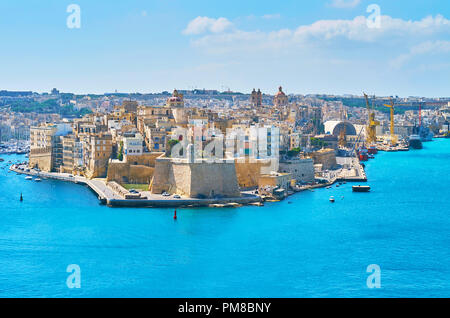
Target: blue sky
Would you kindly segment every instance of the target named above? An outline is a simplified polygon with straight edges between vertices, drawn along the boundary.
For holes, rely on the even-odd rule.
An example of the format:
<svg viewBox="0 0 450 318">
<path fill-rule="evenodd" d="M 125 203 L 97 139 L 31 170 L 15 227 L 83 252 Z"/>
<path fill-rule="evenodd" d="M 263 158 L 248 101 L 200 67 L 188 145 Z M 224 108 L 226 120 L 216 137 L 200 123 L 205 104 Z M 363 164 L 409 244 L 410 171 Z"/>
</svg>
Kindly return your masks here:
<svg viewBox="0 0 450 318">
<path fill-rule="evenodd" d="M 313 93 L 360 94 L 363 90 L 376 95 L 425 96 L 450 96 L 450 3 L 446 0 L 411 1 L 395 0 L 384 1 L 342 0 L 309 1 L 291 0 L 270 1 L 264 0 L 253 1 L 175 0 L 138 0 L 118 1 L 96 0 L 2 0 L 0 4 L 0 89 L 46 91 L 54 87 L 66 92 L 86 93 L 123 92 L 157 92 L 162 90 L 201 88 L 249 92 L 254 87 L 273 94 L 279 85 L 283 85 L 287 93 Z M 66 27 L 67 6 L 73 3 L 81 7 L 81 29 L 70 29 Z M 379 29 L 368 29 L 366 21 L 370 14 L 365 11 L 372 2 L 380 6 L 382 18 Z"/>
</svg>

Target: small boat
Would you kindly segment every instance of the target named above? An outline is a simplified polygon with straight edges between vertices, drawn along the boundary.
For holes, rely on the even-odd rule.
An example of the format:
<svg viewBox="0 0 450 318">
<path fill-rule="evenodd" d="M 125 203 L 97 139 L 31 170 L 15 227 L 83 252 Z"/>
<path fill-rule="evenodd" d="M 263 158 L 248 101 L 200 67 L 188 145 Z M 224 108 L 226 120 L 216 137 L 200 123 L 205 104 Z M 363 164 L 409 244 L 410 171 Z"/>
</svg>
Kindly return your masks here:
<svg viewBox="0 0 450 318">
<path fill-rule="evenodd" d="M 409 138 L 409 147 L 413 148 L 414 149 L 422 149 L 423 147 L 422 141 L 419 135 L 411 135 Z"/>
<path fill-rule="evenodd" d="M 335 199 L 334 196 L 331 196 L 329 199 L 329 200 L 331 203 L 335 203 Z"/>
<path fill-rule="evenodd" d="M 371 155 L 373 155 L 378 153 L 378 150 L 376 146 L 373 145 L 368 148 L 368 153 Z"/>
<path fill-rule="evenodd" d="M 340 187 L 339 183 L 338 185 L 337 183 L 336 187 Z"/>
<path fill-rule="evenodd" d="M 354 193 L 355 192 L 370 192 L 371 188 L 370 186 L 362 186 L 358 185 L 360 186 L 353 186 L 352 188 Z"/>
<path fill-rule="evenodd" d="M 332 187 L 331 186 L 327 186 L 326 189 L 331 189 Z"/>
<path fill-rule="evenodd" d="M 30 180 L 34 179 L 30 176 L 28 176 L 24 178 L 26 179 L 24 180 Z"/>
<path fill-rule="evenodd" d="M 33 181 L 38 182 L 42 181 L 42 179 L 41 178 L 37 178 Z"/>
</svg>

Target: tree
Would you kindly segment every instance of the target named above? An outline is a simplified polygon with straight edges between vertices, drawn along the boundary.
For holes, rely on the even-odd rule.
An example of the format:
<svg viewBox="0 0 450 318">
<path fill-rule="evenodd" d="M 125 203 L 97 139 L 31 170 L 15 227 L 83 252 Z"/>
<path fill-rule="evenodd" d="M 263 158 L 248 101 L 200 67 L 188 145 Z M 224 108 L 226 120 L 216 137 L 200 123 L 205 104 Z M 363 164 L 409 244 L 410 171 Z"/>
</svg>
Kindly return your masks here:
<svg viewBox="0 0 450 318">
<path fill-rule="evenodd" d="M 291 157 L 295 157 L 298 156 L 301 151 L 301 148 L 297 147 L 299 148 L 294 148 L 287 152 L 287 156 Z"/>
<path fill-rule="evenodd" d="M 166 152 L 166 156 L 170 157 L 171 151 L 172 153 L 172 148 L 181 141 L 173 139 L 172 139 L 167 142 Z"/>
<path fill-rule="evenodd" d="M 117 158 L 118 160 L 122 161 L 123 159 L 123 141 L 120 142 L 119 152 Z"/>
</svg>

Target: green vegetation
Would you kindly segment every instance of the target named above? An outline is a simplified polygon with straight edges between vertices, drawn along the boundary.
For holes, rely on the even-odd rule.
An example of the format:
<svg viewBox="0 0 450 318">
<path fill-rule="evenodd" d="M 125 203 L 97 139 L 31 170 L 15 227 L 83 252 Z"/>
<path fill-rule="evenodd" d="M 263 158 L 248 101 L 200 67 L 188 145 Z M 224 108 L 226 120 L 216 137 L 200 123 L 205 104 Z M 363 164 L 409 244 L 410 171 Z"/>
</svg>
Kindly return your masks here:
<svg viewBox="0 0 450 318">
<path fill-rule="evenodd" d="M 291 157 L 295 157 L 298 156 L 301 151 L 301 148 L 293 148 L 293 149 L 287 152 L 287 156 Z"/>
<path fill-rule="evenodd" d="M 149 184 L 121 184 L 125 189 L 129 190 L 134 189 L 140 191 L 148 191 L 149 187 Z"/>
<path fill-rule="evenodd" d="M 172 139 L 168 141 L 168 145 L 170 149 L 171 148 L 175 145 L 179 143 L 179 141 L 174 139 Z"/>
<path fill-rule="evenodd" d="M 319 147 L 320 148 L 328 146 L 328 143 L 327 143 L 320 139 L 313 137 L 310 138 L 311 141 L 311 145 L 315 147 Z"/>
<path fill-rule="evenodd" d="M 29 100 L 12 102 L 12 103 L 6 106 L 10 107 L 11 111 L 15 112 L 28 113 L 32 112 L 41 113 L 57 113 L 63 116 L 74 116 L 81 117 L 92 112 L 89 108 L 84 108 L 79 110 L 75 110 L 72 104 L 60 106 L 58 101 L 55 99 L 51 99 L 41 102 L 33 101 Z"/>
<path fill-rule="evenodd" d="M 123 159 L 123 141 L 121 141 L 120 144 L 119 152 L 117 158 L 118 160 L 122 161 Z"/>
<path fill-rule="evenodd" d="M 167 142 L 166 152 L 166 156 L 170 157 L 172 150 L 173 147 L 181 141 L 178 140 L 172 139 Z"/>
</svg>

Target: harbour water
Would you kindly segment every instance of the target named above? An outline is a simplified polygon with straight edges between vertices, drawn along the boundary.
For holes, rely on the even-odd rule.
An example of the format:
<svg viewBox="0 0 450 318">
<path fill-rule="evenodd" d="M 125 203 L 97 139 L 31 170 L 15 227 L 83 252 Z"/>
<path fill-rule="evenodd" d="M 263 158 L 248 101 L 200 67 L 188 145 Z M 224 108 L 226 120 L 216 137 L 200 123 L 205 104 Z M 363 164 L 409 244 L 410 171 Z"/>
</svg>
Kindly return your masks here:
<svg viewBox="0 0 450 318">
<path fill-rule="evenodd" d="M 246 207 L 231 209 L 178 209 L 178 221 L 173 220 L 173 209 L 117 209 L 101 206 L 93 193 L 84 186 L 48 180 L 38 183 L 0 168 L 0 297 L 450 297 L 450 221 L 449 212 L 450 188 L 450 140 L 442 139 L 423 144 L 425 149 L 393 153 L 380 153 L 366 165 L 371 193 L 352 193 L 351 183 L 330 189 L 319 189 L 296 194 L 281 202 L 268 203 L 263 207 Z M 66 267 L 75 263 L 81 267 L 81 289 L 68 289 Z M 381 267 L 381 289 L 368 289 L 366 282 L 369 273 L 365 271 L 371 263 Z M 2 155 L 5 160 L 0 167 L 6 167 L 8 160 L 24 160 L 24 156 Z M 337 200 L 334 204 L 328 202 L 331 195 Z M 24 202 L 18 201 L 23 192 Z"/>
</svg>

